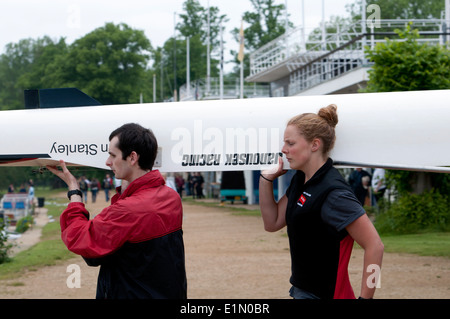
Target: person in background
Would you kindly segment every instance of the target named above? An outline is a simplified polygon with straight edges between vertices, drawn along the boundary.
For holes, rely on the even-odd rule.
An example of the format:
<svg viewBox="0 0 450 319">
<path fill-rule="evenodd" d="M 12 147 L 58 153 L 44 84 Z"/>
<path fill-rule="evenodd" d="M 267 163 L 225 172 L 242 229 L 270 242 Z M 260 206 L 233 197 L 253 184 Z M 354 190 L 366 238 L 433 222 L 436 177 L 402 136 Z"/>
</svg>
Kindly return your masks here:
<svg viewBox="0 0 450 319">
<path fill-rule="evenodd" d="M 26 190 L 25 184 L 21 184 L 20 186 L 19 193 L 27 193 L 27 188 Z"/>
<path fill-rule="evenodd" d="M 96 198 L 100 185 L 100 184 L 97 178 L 94 178 L 91 180 L 90 187 L 92 195 L 92 202 L 94 203 L 96 202 Z"/>
<path fill-rule="evenodd" d="M 361 168 L 357 168 L 350 174 L 349 179 L 349 183 L 361 205 L 364 206 L 367 195 L 369 190 L 370 182 L 371 178 L 369 173 Z"/>
<path fill-rule="evenodd" d="M 79 184 L 79 188 L 83 194 L 85 204 L 86 202 L 87 204 L 87 197 L 89 186 L 90 181 L 84 176 L 81 176 L 81 177 L 78 182 Z"/>
<path fill-rule="evenodd" d="M 204 198 L 203 191 L 204 179 L 200 172 L 195 172 L 193 178 L 192 177 L 193 189 L 195 190 L 195 194 L 193 194 L 193 198 L 195 198 L 199 199 Z"/>
<path fill-rule="evenodd" d="M 175 177 L 175 182 L 177 191 L 180 197 L 181 198 L 182 198 L 182 194 L 185 182 L 185 181 L 181 174 L 176 174 Z"/>
<path fill-rule="evenodd" d="M 110 176 L 110 174 L 106 174 L 106 175 L 102 183 L 102 187 L 105 193 L 105 198 L 106 202 L 108 202 L 110 198 L 110 190 L 112 189 L 114 182 L 113 184 L 113 180 Z"/>
<path fill-rule="evenodd" d="M 30 203 L 34 203 L 35 201 L 35 194 L 34 183 L 32 179 L 30 179 L 28 183 L 29 183 L 28 196 Z"/>
<path fill-rule="evenodd" d="M 167 173 L 163 173 L 161 174 L 164 180 L 165 180 L 165 184 L 172 189 L 176 191 L 176 188 L 175 181 L 174 177 L 167 174 Z"/>
<path fill-rule="evenodd" d="M 383 197 L 387 187 L 386 185 L 385 178 L 385 169 L 379 168 L 375 168 L 372 179 L 373 202 L 373 206 L 376 206 L 379 200 Z"/>
</svg>

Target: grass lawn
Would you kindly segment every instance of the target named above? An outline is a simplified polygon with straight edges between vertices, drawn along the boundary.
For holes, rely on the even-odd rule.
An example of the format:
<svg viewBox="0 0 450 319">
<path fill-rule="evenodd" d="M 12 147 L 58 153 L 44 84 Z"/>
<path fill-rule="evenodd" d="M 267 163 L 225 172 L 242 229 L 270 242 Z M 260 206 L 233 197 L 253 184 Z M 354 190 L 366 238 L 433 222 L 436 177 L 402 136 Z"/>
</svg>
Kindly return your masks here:
<svg viewBox="0 0 450 319">
<path fill-rule="evenodd" d="M 60 233 L 59 216 L 63 210 L 59 204 L 68 202 L 64 199 L 49 198 L 51 205 L 46 201 L 47 214 L 53 216 L 56 221 L 45 225 L 42 230 L 41 241 L 32 247 L 24 251 L 20 252 L 9 261 L 0 265 L 0 279 L 8 279 L 20 276 L 25 270 L 35 270 L 40 267 L 54 265 L 60 261 L 72 258 L 76 255 L 67 250 L 67 249 L 60 237 Z"/>
<path fill-rule="evenodd" d="M 445 233 L 439 232 L 441 233 L 432 233 L 414 234 L 381 236 L 383 242 L 385 247 L 385 252 L 404 253 L 417 254 L 423 256 L 438 256 L 450 258 L 450 233 L 445 232 Z"/>
</svg>

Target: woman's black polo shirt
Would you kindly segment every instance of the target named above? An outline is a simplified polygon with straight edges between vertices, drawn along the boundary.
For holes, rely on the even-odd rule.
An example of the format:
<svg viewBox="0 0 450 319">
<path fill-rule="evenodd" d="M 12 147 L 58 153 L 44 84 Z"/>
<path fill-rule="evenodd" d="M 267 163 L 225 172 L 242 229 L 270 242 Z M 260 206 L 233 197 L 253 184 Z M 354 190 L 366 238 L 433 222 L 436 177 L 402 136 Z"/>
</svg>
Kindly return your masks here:
<svg viewBox="0 0 450 319">
<path fill-rule="evenodd" d="M 292 285 L 312 293 L 320 298 L 330 299 L 335 298 L 355 298 L 348 276 L 348 264 L 353 245 L 353 240 L 344 228 L 366 213 L 337 169 L 333 168 L 333 161 L 329 158 L 326 163 L 320 168 L 310 180 L 305 183 L 305 174 L 299 170 L 293 177 L 291 183 L 286 192 L 288 200 L 286 219 L 291 255 L 291 269 L 292 273 L 290 281 Z"/>
</svg>

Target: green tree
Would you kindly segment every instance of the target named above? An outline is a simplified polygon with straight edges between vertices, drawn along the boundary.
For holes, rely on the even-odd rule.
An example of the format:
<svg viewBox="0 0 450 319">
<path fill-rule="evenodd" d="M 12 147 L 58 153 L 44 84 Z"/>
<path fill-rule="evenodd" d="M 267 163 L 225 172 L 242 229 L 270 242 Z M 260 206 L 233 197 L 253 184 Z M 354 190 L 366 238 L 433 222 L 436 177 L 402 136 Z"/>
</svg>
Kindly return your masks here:
<svg viewBox="0 0 450 319">
<path fill-rule="evenodd" d="M 0 190 L 6 190 L 10 184 L 14 185 L 17 190 L 21 184 L 26 184 L 30 179 L 34 179 L 34 174 L 32 174 L 32 169 L 28 167 L 0 167 Z M 2 193 L 0 197 L 1 198 Z"/>
<path fill-rule="evenodd" d="M 27 71 L 18 78 L 17 86 L 21 88 L 22 93 L 24 89 L 34 89 L 59 87 L 64 81 L 62 77 L 63 73 L 61 72 L 62 64 L 68 52 L 68 47 L 63 37 L 57 43 L 48 37 L 44 37 L 43 39 L 38 39 L 34 46 L 34 56 L 33 61 L 27 69 Z"/>
<path fill-rule="evenodd" d="M 367 48 L 367 56 L 375 64 L 369 72 L 370 77 L 365 92 L 381 92 L 438 89 L 450 89 L 450 51 L 443 46 L 439 45 L 430 45 L 426 43 L 420 43 L 417 41 L 419 37 L 418 31 L 408 26 L 405 31 L 397 30 L 399 37 L 405 41 L 386 40 L 384 43 L 378 43 L 373 50 Z"/>
<path fill-rule="evenodd" d="M 445 5 L 445 0 L 398 0 L 394 1 L 390 0 L 366 0 L 366 5 L 376 4 L 380 7 L 381 13 L 381 19 L 428 19 L 432 18 L 439 19 L 441 18 L 441 13 L 444 9 Z M 361 20 L 361 12 L 362 0 L 358 0 L 353 3 L 346 6 L 347 8 L 353 18 L 353 21 Z"/>
<path fill-rule="evenodd" d="M 99 28 L 77 40 L 70 47 L 68 53 L 65 57 L 63 67 L 57 68 L 61 73 L 61 78 L 65 85 L 76 87 L 105 104 L 116 104 L 137 103 L 141 92 L 145 86 L 149 87 L 152 83 L 142 83 L 150 56 L 151 44 L 142 31 L 133 29 L 123 23 L 116 25 L 108 23 L 103 27 Z"/>
<path fill-rule="evenodd" d="M 157 75 L 158 83 L 157 93 L 158 101 L 168 100 L 173 97 L 174 89 L 179 90 L 180 86 L 186 83 L 186 71 L 187 67 L 186 58 L 187 53 L 186 38 L 189 38 L 190 50 L 190 77 L 193 81 L 199 79 L 205 78 L 207 74 L 207 56 L 208 18 L 208 10 L 204 7 L 196 0 L 186 0 L 183 4 L 183 8 L 184 12 L 179 15 L 181 21 L 177 23 L 176 29 L 179 33 L 175 38 L 171 37 L 162 46 L 154 50 L 154 54 L 153 73 Z M 220 25 L 228 21 L 226 15 L 221 15 L 217 7 L 212 6 L 209 8 L 210 64 L 211 77 L 218 76 L 218 59 L 214 57 L 219 53 Z M 163 87 L 161 91 L 161 83 Z"/>
<path fill-rule="evenodd" d="M 192 81 L 199 79 L 203 79 L 206 77 L 207 65 L 207 49 L 205 44 L 199 36 L 194 36 L 189 39 L 190 55 L 190 77 Z M 187 66 L 186 59 L 187 51 L 186 40 L 182 40 L 184 41 L 179 41 L 181 46 L 182 46 L 178 52 L 181 56 L 181 60 L 177 60 L 177 66 L 178 72 L 181 77 L 179 80 L 180 85 L 186 83 L 186 72 Z M 211 76 L 216 78 L 219 74 L 219 61 L 211 56 L 210 62 L 211 64 Z"/>
<path fill-rule="evenodd" d="M 275 4 L 275 0 L 250 0 L 253 7 L 253 11 L 246 11 L 243 15 L 242 19 L 249 27 L 244 28 L 245 48 L 245 52 L 251 52 L 256 50 L 285 33 L 286 29 L 285 10 L 284 4 Z M 246 53 L 244 57 L 244 74 L 246 77 L 249 73 L 249 57 Z M 231 53 L 236 57 L 235 62 L 237 66 L 234 71 L 237 75 L 239 72 L 239 61 L 237 60 L 238 46 L 236 46 L 236 50 L 231 50 Z M 234 28 L 231 32 L 235 40 L 239 43 L 239 37 L 240 27 L 238 28 Z M 288 22 L 289 26 L 293 26 L 292 22 Z"/>
<path fill-rule="evenodd" d="M 67 47 L 63 38 L 56 42 L 46 36 L 45 37 L 36 39 L 25 39 L 21 40 L 17 43 L 9 43 L 6 47 L 6 52 L 0 56 L 0 109 L 19 109 L 24 107 L 23 93 L 24 89 L 33 88 L 52 87 L 46 83 L 45 79 L 46 75 L 52 75 L 51 71 L 47 69 L 57 57 L 65 51 Z"/>
<path fill-rule="evenodd" d="M 24 39 L 15 44 L 16 43 L 11 43 L 7 44 L 5 53 L 0 56 L 0 109 L 14 109 L 23 108 L 23 92 L 16 85 L 20 76 L 25 73 L 34 59 L 32 54 L 33 50 L 34 40 L 30 39 Z"/>
<path fill-rule="evenodd" d="M 163 47 L 156 50 L 154 67 L 155 73 L 158 75 L 159 81 L 162 81 L 163 87 L 162 98 L 160 86 L 158 89 L 158 101 L 167 100 L 173 97 L 174 87 L 174 69 L 176 66 L 176 89 L 179 90 L 180 86 L 186 83 L 186 74 L 187 64 L 186 60 L 187 50 L 186 40 L 177 39 L 175 46 L 171 37 L 164 43 Z M 190 38 L 190 76 L 192 80 L 204 79 L 206 76 L 206 71 L 207 51 L 206 46 L 201 40 L 199 34 Z M 218 60 L 211 58 L 211 77 L 217 77 L 219 73 L 218 64 Z"/>
<path fill-rule="evenodd" d="M 135 103 L 139 102 L 140 93 L 144 93 L 150 101 L 152 97 L 151 82 L 148 82 L 147 67 L 151 54 L 151 44 L 142 31 L 133 29 L 125 24 L 118 24 L 108 23 L 103 27 L 98 28 L 78 40 L 68 47 L 62 37 L 59 41 L 54 41 L 48 37 L 36 40 L 30 39 L 21 40 L 16 44 L 12 43 L 7 45 L 6 53 L 0 56 L 0 108 L 16 109 L 23 108 L 23 90 L 28 89 L 56 88 L 61 87 L 76 87 L 104 104 L 112 104 Z"/>
<path fill-rule="evenodd" d="M 244 29 L 245 41 L 246 50 L 252 51 L 257 49 L 276 38 L 284 34 L 286 30 L 285 12 L 285 8 L 284 4 L 276 5 L 274 0 L 250 0 L 253 6 L 254 10 L 250 11 L 246 11 L 243 15 L 243 21 L 249 25 L 248 27 Z M 239 40 L 239 28 L 234 28 L 232 32 L 236 40 Z"/>
<path fill-rule="evenodd" d="M 183 37 L 190 37 L 195 35 L 199 35 L 201 39 L 206 40 L 207 35 L 204 21 L 205 13 L 205 9 L 198 1 L 194 0 L 186 0 L 183 4 L 184 13 L 178 14 L 181 21 L 177 24 L 176 29 L 180 32 Z"/>
<path fill-rule="evenodd" d="M 184 38 L 198 36 L 201 42 L 206 44 L 208 39 L 208 8 L 202 7 L 198 0 L 186 0 L 183 4 L 183 10 L 185 11 L 178 16 L 182 21 L 177 24 L 176 28 Z M 223 25 L 230 20 L 225 15 L 221 15 L 218 7 L 210 6 L 209 9 L 209 39 L 211 47 L 211 51 L 216 51 L 219 49 L 220 35 L 220 25 Z"/>
</svg>

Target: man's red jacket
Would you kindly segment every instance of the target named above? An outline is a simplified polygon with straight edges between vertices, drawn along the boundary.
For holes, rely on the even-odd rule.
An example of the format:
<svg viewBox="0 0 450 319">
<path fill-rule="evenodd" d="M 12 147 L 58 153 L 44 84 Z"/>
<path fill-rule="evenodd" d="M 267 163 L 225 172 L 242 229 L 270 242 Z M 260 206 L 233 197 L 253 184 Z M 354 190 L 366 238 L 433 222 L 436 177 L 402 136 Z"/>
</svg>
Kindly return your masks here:
<svg viewBox="0 0 450 319">
<path fill-rule="evenodd" d="M 112 197 L 110 206 L 105 209 L 91 220 L 83 203 L 70 203 L 60 218 L 62 239 L 70 251 L 82 256 L 89 265 L 96 266 L 101 265 L 98 281 L 97 292 L 97 298 L 186 298 L 186 282 L 184 248 L 182 233 L 182 206 L 180 197 L 175 191 L 165 185 L 165 181 L 157 169 L 135 180 L 128 186 L 122 194 L 118 193 Z"/>
</svg>

